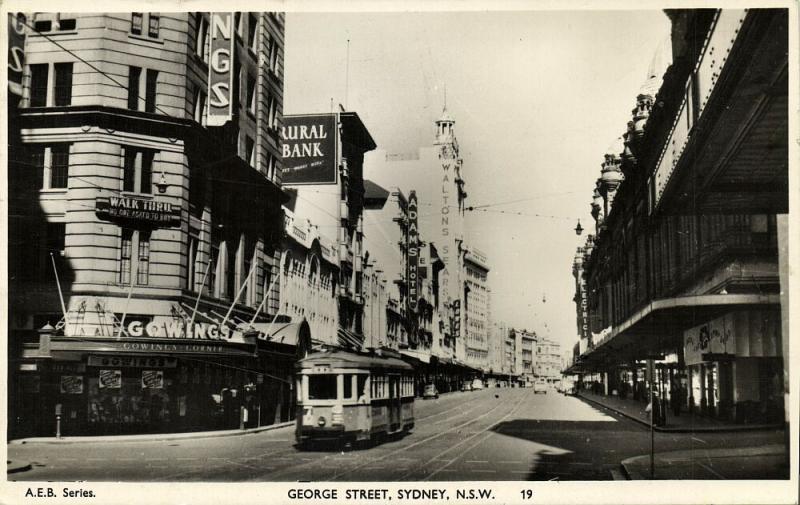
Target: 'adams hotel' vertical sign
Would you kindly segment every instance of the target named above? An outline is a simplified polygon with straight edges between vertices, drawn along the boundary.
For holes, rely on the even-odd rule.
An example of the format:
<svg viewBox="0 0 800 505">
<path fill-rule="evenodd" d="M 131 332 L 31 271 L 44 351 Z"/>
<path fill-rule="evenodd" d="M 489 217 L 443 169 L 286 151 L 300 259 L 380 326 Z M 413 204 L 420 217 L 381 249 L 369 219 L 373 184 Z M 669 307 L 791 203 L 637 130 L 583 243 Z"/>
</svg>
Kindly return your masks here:
<svg viewBox="0 0 800 505">
<path fill-rule="evenodd" d="M 409 195 L 408 202 L 408 220 L 407 243 L 408 258 L 407 263 L 407 281 L 408 285 L 407 308 L 407 313 L 409 317 L 416 312 L 418 300 L 419 274 L 419 245 L 418 222 L 418 204 L 416 192 L 412 190 Z"/>
<path fill-rule="evenodd" d="M 233 13 L 227 12 L 211 13 L 210 55 L 208 101 L 208 111 L 207 122 L 208 126 L 221 126 L 232 119 L 233 107 L 232 99 L 233 79 L 234 40 Z"/>
</svg>

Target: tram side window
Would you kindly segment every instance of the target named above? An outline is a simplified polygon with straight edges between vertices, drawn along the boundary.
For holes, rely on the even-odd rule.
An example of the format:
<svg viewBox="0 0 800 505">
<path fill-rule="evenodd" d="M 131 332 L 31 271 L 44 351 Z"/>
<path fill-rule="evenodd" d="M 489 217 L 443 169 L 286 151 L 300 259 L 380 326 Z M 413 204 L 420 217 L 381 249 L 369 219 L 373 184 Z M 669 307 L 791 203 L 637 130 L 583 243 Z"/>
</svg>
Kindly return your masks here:
<svg viewBox="0 0 800 505">
<path fill-rule="evenodd" d="M 366 402 L 368 394 L 367 385 L 367 375 L 357 375 L 357 387 L 356 391 L 359 396 L 358 399 L 359 402 Z"/>
<path fill-rule="evenodd" d="M 344 385 L 343 383 L 344 388 L 343 399 L 353 399 L 353 384 L 354 374 L 344 374 Z"/>
<path fill-rule="evenodd" d="M 337 399 L 337 376 L 332 374 L 315 374 L 309 376 L 309 381 L 308 398 L 312 400 L 322 400 Z"/>
</svg>

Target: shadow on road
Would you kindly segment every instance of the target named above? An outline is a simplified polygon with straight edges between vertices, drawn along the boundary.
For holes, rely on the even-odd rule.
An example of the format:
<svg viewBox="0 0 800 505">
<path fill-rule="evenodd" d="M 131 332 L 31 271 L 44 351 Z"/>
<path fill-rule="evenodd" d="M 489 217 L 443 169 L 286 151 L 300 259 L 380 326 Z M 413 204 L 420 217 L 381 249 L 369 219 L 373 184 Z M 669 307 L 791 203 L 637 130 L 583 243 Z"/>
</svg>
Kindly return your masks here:
<svg viewBox="0 0 800 505">
<path fill-rule="evenodd" d="M 608 480 L 612 479 L 611 470 L 620 468 L 621 460 L 631 456 L 643 454 L 649 449 L 646 430 L 632 428 L 630 424 L 613 421 L 580 421 L 558 420 L 518 419 L 501 423 L 493 428 L 494 433 L 530 442 L 526 447 L 531 464 L 526 480 Z"/>
</svg>

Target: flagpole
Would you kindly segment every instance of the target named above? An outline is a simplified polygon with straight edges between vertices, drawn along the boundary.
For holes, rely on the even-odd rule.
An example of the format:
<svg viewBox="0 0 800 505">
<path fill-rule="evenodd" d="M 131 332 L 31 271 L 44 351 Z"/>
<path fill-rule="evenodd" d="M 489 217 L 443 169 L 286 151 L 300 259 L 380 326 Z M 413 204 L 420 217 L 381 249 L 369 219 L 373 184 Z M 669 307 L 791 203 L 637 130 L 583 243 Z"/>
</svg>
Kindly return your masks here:
<svg viewBox="0 0 800 505">
<path fill-rule="evenodd" d="M 199 306 L 200 299 L 202 295 L 203 289 L 205 288 L 205 284 L 210 271 L 212 259 L 210 255 L 208 264 L 198 294 L 195 305 L 192 312 L 192 316 L 187 331 L 188 332 L 192 326 Z"/>
<path fill-rule="evenodd" d="M 54 271 L 55 278 L 57 285 L 63 317 L 64 317 L 65 327 L 68 323 L 67 318 L 67 313 L 64 299 L 61 288 L 60 282 L 54 257 L 52 252 L 50 252 L 51 261 Z"/>
<path fill-rule="evenodd" d="M 224 327 L 235 305 L 238 301 L 244 289 L 247 285 L 251 276 L 255 269 L 256 263 L 254 262 L 245 280 L 240 287 L 225 316 L 224 317 L 220 326 L 220 327 Z"/>
<path fill-rule="evenodd" d="M 120 338 L 124 327 L 124 323 L 126 318 L 130 300 L 132 295 L 133 287 L 133 273 L 131 273 L 131 277 L 130 284 L 127 297 L 124 311 L 122 317 L 120 321 L 120 326 L 119 330 L 117 334 L 117 339 Z"/>
<path fill-rule="evenodd" d="M 258 307 L 256 312 L 250 322 L 250 326 L 251 328 L 260 312 L 264 306 L 269 295 L 273 288 L 275 283 L 278 279 L 280 273 L 278 273 L 272 281 L 268 289 L 264 294 L 262 301 Z"/>
</svg>

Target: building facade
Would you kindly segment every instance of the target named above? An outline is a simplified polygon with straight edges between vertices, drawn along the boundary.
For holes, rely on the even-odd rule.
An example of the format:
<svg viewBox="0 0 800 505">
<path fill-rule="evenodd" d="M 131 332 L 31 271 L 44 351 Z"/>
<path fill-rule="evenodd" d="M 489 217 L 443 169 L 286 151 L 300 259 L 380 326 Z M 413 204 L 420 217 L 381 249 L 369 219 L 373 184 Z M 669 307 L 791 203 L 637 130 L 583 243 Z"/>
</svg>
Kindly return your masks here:
<svg viewBox="0 0 800 505">
<path fill-rule="evenodd" d="M 786 282 L 778 261 L 786 239 L 781 224 L 788 209 L 786 142 L 766 140 L 780 137 L 787 129 L 787 13 L 780 10 L 722 10 L 667 10 L 672 26 L 670 59 L 651 75 L 639 95 L 624 137 L 605 156 L 592 203 L 598 233 L 576 267 L 582 269 L 588 295 L 590 342 L 571 370 L 600 373 L 607 392 L 629 393 L 646 402 L 649 388 L 644 376 L 645 359 L 655 360 L 654 394 L 682 409 L 735 422 L 781 421 L 788 374 L 784 365 L 786 335 L 782 327 L 781 284 Z"/>
<path fill-rule="evenodd" d="M 28 15 L 22 97 L 15 112 L 13 158 L 9 164 L 10 204 L 10 282 L 11 422 L 10 433 L 50 433 L 55 413 L 61 415 L 64 434 L 175 430 L 240 425 L 242 404 L 266 411 L 265 398 L 281 389 L 284 404 L 272 407 L 271 420 L 288 412 L 287 381 L 265 382 L 268 364 L 258 353 L 258 344 L 240 330 L 240 323 L 268 318 L 261 301 L 278 296 L 267 291 L 277 268 L 282 200 L 277 130 L 281 123 L 283 18 L 279 13 L 239 13 L 220 16 L 216 35 L 233 43 L 229 120 L 221 126 L 206 126 L 211 15 L 204 13 L 149 13 L 77 14 L 39 13 Z"/>
<path fill-rule="evenodd" d="M 464 263 L 465 290 L 464 301 L 464 314 L 465 324 L 464 339 L 465 349 L 464 360 L 470 366 L 488 374 L 490 367 L 490 311 L 491 291 L 487 284 L 487 277 L 489 270 L 486 254 L 474 248 L 470 248 L 465 254 Z"/>
</svg>

